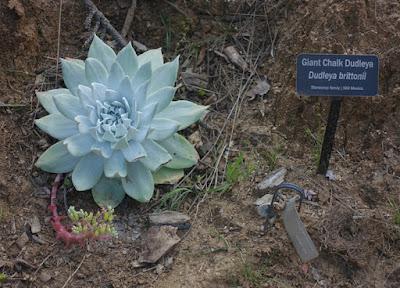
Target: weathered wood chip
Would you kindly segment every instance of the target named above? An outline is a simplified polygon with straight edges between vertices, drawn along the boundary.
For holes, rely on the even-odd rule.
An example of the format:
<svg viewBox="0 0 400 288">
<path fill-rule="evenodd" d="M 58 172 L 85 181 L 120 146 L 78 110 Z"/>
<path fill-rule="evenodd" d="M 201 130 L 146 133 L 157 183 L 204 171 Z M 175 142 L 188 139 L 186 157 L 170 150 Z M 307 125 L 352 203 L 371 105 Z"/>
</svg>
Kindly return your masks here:
<svg viewBox="0 0 400 288">
<path fill-rule="evenodd" d="M 179 224 L 183 224 L 188 222 L 190 221 L 190 217 L 182 213 L 174 211 L 162 211 L 164 212 L 150 214 L 149 217 L 150 223 L 154 225 L 170 225 L 175 226 Z"/>
<path fill-rule="evenodd" d="M 174 246 L 182 240 L 176 234 L 178 228 L 171 226 L 153 226 L 146 232 L 143 238 L 143 250 L 139 258 L 138 263 L 145 263 L 154 264 L 170 250 Z"/>
<path fill-rule="evenodd" d="M 17 246 L 21 249 L 26 245 L 29 240 L 29 238 L 26 232 L 24 232 L 16 241 Z"/>
<path fill-rule="evenodd" d="M 31 220 L 30 222 L 31 230 L 32 233 L 35 234 L 39 233 L 41 230 L 41 226 L 40 221 L 38 217 L 39 216 L 34 215 Z"/>
</svg>

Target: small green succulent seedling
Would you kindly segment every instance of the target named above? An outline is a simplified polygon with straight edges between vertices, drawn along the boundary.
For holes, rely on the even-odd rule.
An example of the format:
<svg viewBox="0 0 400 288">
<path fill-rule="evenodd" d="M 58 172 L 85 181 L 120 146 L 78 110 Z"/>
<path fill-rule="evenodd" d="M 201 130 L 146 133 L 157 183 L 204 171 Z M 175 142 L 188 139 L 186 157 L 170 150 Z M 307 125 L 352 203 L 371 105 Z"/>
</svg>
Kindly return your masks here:
<svg viewBox="0 0 400 288">
<path fill-rule="evenodd" d="M 91 190 L 94 199 L 100 207 L 115 207 L 120 204 L 126 194 L 139 202 L 148 202 L 154 193 L 154 184 L 171 183 L 178 181 L 184 174 L 184 169 L 191 167 L 197 163 L 199 157 L 193 146 L 178 132 L 199 120 L 206 112 L 207 107 L 184 100 L 172 101 L 177 89 L 174 85 L 177 77 L 179 63 L 178 58 L 171 62 L 165 63 L 160 49 L 150 50 L 138 56 L 130 43 L 117 53 L 95 35 L 86 60 L 62 59 L 63 78 L 66 88 L 57 89 L 37 93 L 40 103 L 50 114 L 34 122 L 39 128 L 59 141 L 42 154 L 35 165 L 50 173 L 72 173 L 72 182 L 77 191 Z"/>
<path fill-rule="evenodd" d="M 88 234 L 92 235 L 97 238 L 108 237 L 117 237 L 117 230 L 113 227 L 112 222 L 114 218 L 114 209 L 110 207 L 104 208 L 100 211 L 96 212 L 94 215 L 93 212 L 87 212 L 81 209 L 78 212 L 73 205 L 68 210 L 68 215 L 73 224 L 71 231 L 76 234 Z"/>
</svg>

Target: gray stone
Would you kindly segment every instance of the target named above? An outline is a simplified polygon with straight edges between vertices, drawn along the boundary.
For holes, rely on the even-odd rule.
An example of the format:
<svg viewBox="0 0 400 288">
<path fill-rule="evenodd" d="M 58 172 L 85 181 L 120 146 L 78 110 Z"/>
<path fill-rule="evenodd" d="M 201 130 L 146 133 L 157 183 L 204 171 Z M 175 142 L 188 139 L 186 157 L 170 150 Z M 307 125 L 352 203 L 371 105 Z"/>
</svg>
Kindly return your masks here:
<svg viewBox="0 0 400 288">
<path fill-rule="evenodd" d="M 287 169 L 282 167 L 283 168 L 280 168 L 267 175 L 268 176 L 257 185 L 257 189 L 262 190 L 270 188 L 277 186 L 283 182 L 284 182 L 284 179 L 287 173 Z"/>
</svg>

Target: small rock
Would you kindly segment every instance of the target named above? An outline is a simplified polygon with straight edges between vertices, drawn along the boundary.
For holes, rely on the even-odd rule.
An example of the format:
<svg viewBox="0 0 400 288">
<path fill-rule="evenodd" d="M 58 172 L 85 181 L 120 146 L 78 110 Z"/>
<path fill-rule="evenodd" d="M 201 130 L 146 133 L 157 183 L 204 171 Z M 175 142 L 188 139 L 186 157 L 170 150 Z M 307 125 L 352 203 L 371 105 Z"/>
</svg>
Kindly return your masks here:
<svg viewBox="0 0 400 288">
<path fill-rule="evenodd" d="M 331 181 L 335 181 L 336 179 L 336 177 L 333 171 L 331 170 L 327 170 L 325 177 L 329 180 Z"/>
<path fill-rule="evenodd" d="M 155 269 L 156 274 L 160 275 L 161 274 L 163 273 L 165 267 L 161 264 L 157 264 L 156 267 L 156 271 Z"/>
<path fill-rule="evenodd" d="M 255 99 L 257 95 L 263 96 L 268 93 L 271 87 L 267 80 L 268 79 L 264 76 L 262 76 L 261 79 L 257 80 L 255 86 L 245 94 L 248 96 L 250 101 Z"/>
<path fill-rule="evenodd" d="M 39 233 L 41 230 L 41 226 L 40 221 L 38 217 L 38 216 L 34 215 L 30 222 L 31 230 L 32 233 L 35 234 Z"/>
<path fill-rule="evenodd" d="M 178 228 L 171 226 L 153 226 L 147 231 L 143 238 L 143 251 L 139 258 L 139 263 L 147 263 L 151 264 L 155 263 L 170 250 L 174 246 L 182 240 L 176 234 Z"/>
<path fill-rule="evenodd" d="M 44 271 L 42 271 L 39 275 L 39 279 L 43 282 L 45 283 L 49 281 L 52 278 L 50 274 Z"/>
<path fill-rule="evenodd" d="M 21 249 L 26 245 L 29 240 L 29 238 L 26 232 L 24 232 L 16 241 L 17 246 Z"/>
<path fill-rule="evenodd" d="M 285 177 L 287 173 L 287 169 L 282 167 L 283 168 L 280 168 L 267 175 L 268 176 L 257 185 L 257 189 L 262 190 L 269 188 L 275 187 L 283 182 Z"/>
<path fill-rule="evenodd" d="M 149 214 L 149 219 L 152 225 L 168 225 L 177 226 L 177 225 L 186 223 L 190 221 L 190 217 L 182 213 L 174 211 L 164 211 L 160 213 L 154 213 L 150 215 Z"/>
<path fill-rule="evenodd" d="M 165 259 L 165 263 L 164 264 L 166 268 L 168 268 L 172 266 L 173 262 L 173 257 L 168 257 Z"/>
<path fill-rule="evenodd" d="M 271 205 L 273 197 L 273 194 L 268 194 L 264 195 L 264 196 L 260 198 L 255 201 L 255 205 L 260 206 L 266 206 Z"/>
</svg>

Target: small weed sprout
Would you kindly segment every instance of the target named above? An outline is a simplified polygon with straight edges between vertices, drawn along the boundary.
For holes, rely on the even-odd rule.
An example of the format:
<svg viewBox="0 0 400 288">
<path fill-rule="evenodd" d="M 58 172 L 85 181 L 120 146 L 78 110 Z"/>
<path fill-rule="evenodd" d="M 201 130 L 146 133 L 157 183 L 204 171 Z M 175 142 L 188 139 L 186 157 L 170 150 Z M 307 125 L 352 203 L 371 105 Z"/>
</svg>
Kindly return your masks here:
<svg viewBox="0 0 400 288">
<path fill-rule="evenodd" d="M 306 128 L 305 131 L 306 136 L 312 139 L 313 139 L 314 144 L 312 148 L 312 158 L 315 165 L 318 165 L 320 160 L 320 154 L 322 149 L 323 139 L 323 130 L 318 131 L 318 133 L 314 133 L 308 128 Z"/>
<path fill-rule="evenodd" d="M 400 206 L 396 204 L 394 200 L 389 200 L 389 204 L 390 206 L 394 211 L 393 220 L 394 224 L 399 225 L 400 227 Z"/>
<path fill-rule="evenodd" d="M 106 237 L 108 236 L 117 237 L 117 233 L 116 229 L 112 226 L 112 222 L 114 218 L 114 211 L 111 207 L 105 208 L 95 214 L 84 211 L 81 208 L 78 212 L 73 205 L 68 210 L 68 215 L 73 224 L 71 231 L 76 234 L 88 233 L 92 234 L 96 237 Z"/>
<path fill-rule="evenodd" d="M 0 284 L 6 282 L 7 280 L 7 275 L 6 274 L 1 272 L 0 275 Z"/>
</svg>

